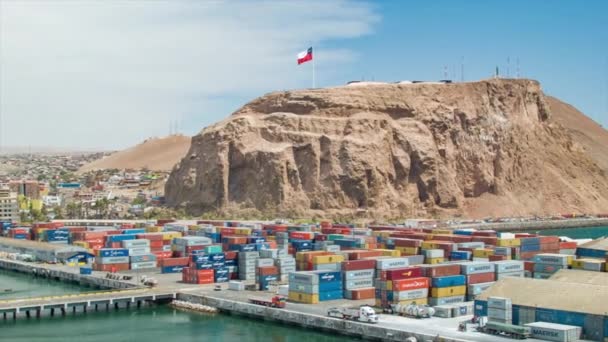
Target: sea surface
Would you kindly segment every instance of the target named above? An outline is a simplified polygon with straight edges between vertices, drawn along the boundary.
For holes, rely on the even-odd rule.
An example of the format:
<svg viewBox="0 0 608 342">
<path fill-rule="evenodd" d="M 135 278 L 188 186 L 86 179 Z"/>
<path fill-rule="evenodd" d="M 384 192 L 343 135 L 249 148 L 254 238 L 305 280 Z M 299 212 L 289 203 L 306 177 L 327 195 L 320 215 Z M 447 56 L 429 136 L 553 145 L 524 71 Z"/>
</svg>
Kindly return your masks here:
<svg viewBox="0 0 608 342">
<path fill-rule="evenodd" d="M 349 338 L 237 316 L 219 314 L 213 315 L 185 312 L 162 305 L 137 309 L 123 309 L 108 312 L 104 311 L 72 314 L 68 313 L 65 317 L 61 316 L 12 320 L 0 321 L 0 341 L 13 342 L 171 342 L 224 341 L 246 342 L 251 341 L 288 342 L 304 341 L 321 342 L 337 342 L 352 341 Z M 19 297 L 57 295 L 87 291 L 92 289 L 83 289 L 64 283 L 33 278 L 28 275 L 20 274 L 9 271 L 0 271 L 0 288 L 12 287 L 19 290 L 12 294 L 2 294 L 0 300 Z"/>
<path fill-rule="evenodd" d="M 561 236 L 565 236 L 569 237 L 573 239 L 583 239 L 587 238 L 594 239 L 602 237 L 608 237 L 608 227 L 604 226 L 604 227 L 573 228 L 542 230 L 539 231 L 540 235 L 544 235 L 545 236 L 550 235 Z"/>
</svg>

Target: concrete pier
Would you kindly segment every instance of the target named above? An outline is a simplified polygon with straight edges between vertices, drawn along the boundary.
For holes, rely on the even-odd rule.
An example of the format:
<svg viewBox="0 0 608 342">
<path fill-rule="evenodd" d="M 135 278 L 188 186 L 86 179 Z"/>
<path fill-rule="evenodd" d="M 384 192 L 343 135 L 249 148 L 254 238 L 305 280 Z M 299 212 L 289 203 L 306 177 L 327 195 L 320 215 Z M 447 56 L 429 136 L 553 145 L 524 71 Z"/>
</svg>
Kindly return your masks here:
<svg viewBox="0 0 608 342">
<path fill-rule="evenodd" d="M 466 228 L 473 228 L 483 230 L 492 230 L 510 232 L 537 230 L 544 230 L 559 229 L 576 228 L 593 227 L 608 226 L 608 218 L 582 219 L 571 219 L 557 220 L 537 221 L 515 222 L 478 223 L 451 225 L 448 227 L 453 229 Z"/>
</svg>

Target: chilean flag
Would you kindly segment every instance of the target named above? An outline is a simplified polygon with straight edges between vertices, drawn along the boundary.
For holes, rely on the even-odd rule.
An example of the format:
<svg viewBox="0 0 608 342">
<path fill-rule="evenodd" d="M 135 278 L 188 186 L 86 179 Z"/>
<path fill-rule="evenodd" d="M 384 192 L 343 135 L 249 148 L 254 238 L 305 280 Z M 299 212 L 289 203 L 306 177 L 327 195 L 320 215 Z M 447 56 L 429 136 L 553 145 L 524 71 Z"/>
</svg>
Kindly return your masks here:
<svg viewBox="0 0 608 342">
<path fill-rule="evenodd" d="M 313 55 L 312 48 L 311 46 L 308 50 L 302 52 L 297 55 L 297 59 L 298 65 L 302 64 L 313 59 Z"/>
</svg>

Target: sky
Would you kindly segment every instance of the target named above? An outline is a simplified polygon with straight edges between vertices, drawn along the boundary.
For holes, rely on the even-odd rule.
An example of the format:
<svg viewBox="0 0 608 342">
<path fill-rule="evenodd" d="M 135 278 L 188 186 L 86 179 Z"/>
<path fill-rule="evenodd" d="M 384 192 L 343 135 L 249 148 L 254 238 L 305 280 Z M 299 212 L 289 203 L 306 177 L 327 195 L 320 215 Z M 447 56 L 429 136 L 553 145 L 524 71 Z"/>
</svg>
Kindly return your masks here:
<svg viewBox="0 0 608 342">
<path fill-rule="evenodd" d="M 352 80 L 398 81 L 444 79 L 446 71 L 449 79 L 471 81 L 490 77 L 497 66 L 504 76 L 532 78 L 540 81 L 545 92 L 573 105 L 604 126 L 608 128 L 608 1 L 598 0 L 577 1 L 471 0 L 370 1 L 278 0 L 258 1 L 66 0 L 0 0 L 0 145 L 5 146 L 49 146 L 74 149 L 119 149 L 134 145 L 150 137 L 167 135 L 175 125 L 181 134 L 194 135 L 205 127 L 225 118 L 248 101 L 271 91 L 311 87 L 312 63 L 297 65 L 295 55 L 313 45 L 317 87 L 338 86 Z"/>
</svg>

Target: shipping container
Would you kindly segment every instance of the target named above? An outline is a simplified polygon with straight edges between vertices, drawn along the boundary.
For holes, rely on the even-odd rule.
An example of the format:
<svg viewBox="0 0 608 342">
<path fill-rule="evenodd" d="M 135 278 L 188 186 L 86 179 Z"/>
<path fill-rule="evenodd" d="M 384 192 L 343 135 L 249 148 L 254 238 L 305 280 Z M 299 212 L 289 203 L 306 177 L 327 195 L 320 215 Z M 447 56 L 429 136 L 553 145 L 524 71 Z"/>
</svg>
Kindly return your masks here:
<svg viewBox="0 0 608 342">
<path fill-rule="evenodd" d="M 525 324 L 526 327 L 530 327 L 531 331 L 532 337 L 541 339 L 543 340 L 561 342 L 571 342 L 578 341 L 581 336 L 581 327 L 575 326 L 565 325 L 553 323 L 541 322 L 535 322 L 531 323 Z"/>
<path fill-rule="evenodd" d="M 441 297 L 462 296 L 466 295 L 466 286 L 462 285 L 463 286 L 455 286 L 439 288 L 431 288 L 431 297 L 435 297 L 437 298 Z"/>
<path fill-rule="evenodd" d="M 465 296 L 463 295 L 455 295 L 457 296 L 437 297 L 429 297 L 428 300 L 428 304 L 432 306 L 453 304 L 465 302 Z"/>
<path fill-rule="evenodd" d="M 452 276 L 440 277 L 435 277 L 431 278 L 431 287 L 436 288 L 450 287 L 457 286 L 461 286 L 466 284 L 466 277 L 463 275 L 456 275 Z"/>
</svg>

